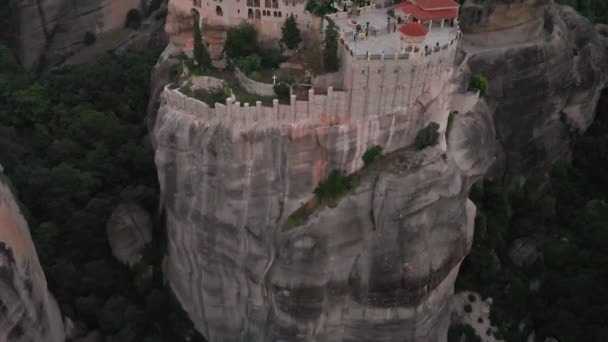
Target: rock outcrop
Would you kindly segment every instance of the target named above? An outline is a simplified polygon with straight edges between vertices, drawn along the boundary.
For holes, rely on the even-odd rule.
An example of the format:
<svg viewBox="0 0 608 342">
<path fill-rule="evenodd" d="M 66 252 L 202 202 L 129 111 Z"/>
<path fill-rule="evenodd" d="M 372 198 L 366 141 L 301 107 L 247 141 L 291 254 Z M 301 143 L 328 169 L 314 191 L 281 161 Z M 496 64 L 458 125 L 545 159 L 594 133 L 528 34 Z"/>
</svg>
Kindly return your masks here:
<svg viewBox="0 0 608 342">
<path fill-rule="evenodd" d="M 162 22 L 148 30 L 156 33 L 147 32 L 145 28 L 140 32 L 143 39 L 133 39 L 131 31 L 118 32 L 125 27 L 127 12 L 132 9 L 139 9 L 142 2 L 138 0 L 83 0 L 79 1 L 57 0 L 9 0 L 11 4 L 11 25 L 16 32 L 13 33 L 13 42 L 16 46 L 22 64 L 29 70 L 39 70 L 45 67 L 59 64 L 81 51 L 86 49 L 95 50 L 94 54 L 89 52 L 89 59 L 110 50 L 118 49 L 125 44 L 139 47 L 154 44 L 157 35 L 161 34 L 164 26 Z M 86 46 L 84 37 L 87 32 L 97 36 L 99 48 Z M 99 39 L 106 32 L 109 36 L 106 42 Z M 115 42 L 120 40 L 120 46 Z M 151 25 L 155 25 L 152 18 Z M 118 39 L 121 35 L 125 39 Z"/>
<path fill-rule="evenodd" d="M 65 339 L 62 318 L 57 305 L 47 288 L 47 284 L 28 230 L 27 224 L 21 213 L 17 204 L 12 196 L 6 181 L 0 172 L 0 341 L 21 342 L 63 342 Z"/>
<path fill-rule="evenodd" d="M 475 208 L 466 198 L 472 182 L 482 176 L 494 159 L 494 130 L 489 108 L 482 100 L 469 114 L 459 115 L 450 131 L 447 151 L 433 147 L 419 153 L 408 148 L 419 129 L 430 120 L 440 122 L 444 128 L 456 89 L 449 82 L 432 94 L 425 92 L 413 110 L 352 122 L 254 126 L 237 134 L 219 120 L 200 120 L 196 114 L 178 110 L 163 102 L 157 114 L 153 137 L 160 185 L 166 212 L 168 237 L 167 279 L 176 296 L 201 332 L 211 341 L 372 341 L 439 342 L 446 340 L 449 321 L 449 302 L 459 265 L 471 245 Z M 382 145 L 390 154 L 376 166 L 364 171 L 360 183 L 333 207 L 319 207 L 305 223 L 288 231 L 283 228 L 288 217 L 312 196 L 313 189 L 334 168 L 350 173 L 362 168 L 361 155 L 374 144 Z M 169 69 L 159 65 L 156 70 L 162 74 Z M 162 59 L 170 62 L 169 52 Z"/>
<path fill-rule="evenodd" d="M 152 239 L 152 221 L 148 212 L 140 206 L 136 204 L 120 204 L 112 213 L 106 227 L 108 240 L 114 256 L 119 262 L 132 266 L 140 260 L 143 249 Z"/>
<path fill-rule="evenodd" d="M 569 160 L 573 139 L 588 128 L 593 119 L 599 95 L 606 83 L 608 72 L 608 54 L 603 25 L 597 28 L 569 7 L 555 5 L 552 1 L 532 0 L 515 3 L 509 0 L 499 1 L 477 1 L 467 0 L 462 10 L 462 26 L 465 33 L 462 47 L 465 52 L 471 74 L 485 74 L 490 84 L 486 98 L 493 112 L 497 135 L 502 145 L 502 155 L 493 174 L 508 181 L 520 176 L 537 175 L 548 171 L 556 160 Z"/>
</svg>

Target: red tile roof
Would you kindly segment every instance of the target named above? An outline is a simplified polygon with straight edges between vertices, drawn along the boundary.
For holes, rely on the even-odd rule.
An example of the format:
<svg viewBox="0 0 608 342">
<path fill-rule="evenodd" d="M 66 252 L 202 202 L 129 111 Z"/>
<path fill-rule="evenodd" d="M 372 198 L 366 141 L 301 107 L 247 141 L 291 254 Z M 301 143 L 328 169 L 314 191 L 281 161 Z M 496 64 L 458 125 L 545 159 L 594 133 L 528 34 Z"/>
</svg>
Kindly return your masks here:
<svg viewBox="0 0 608 342">
<path fill-rule="evenodd" d="M 428 34 L 428 30 L 426 27 L 419 23 L 415 22 L 412 22 L 405 24 L 400 27 L 400 32 L 407 36 L 418 37 L 425 36 Z"/>
<path fill-rule="evenodd" d="M 411 14 L 414 17 L 419 20 L 451 19 L 458 17 L 458 7 L 459 5 L 451 0 L 420 0 L 415 4 L 410 2 L 406 2 L 395 5 L 395 8 L 400 10 L 407 14 Z M 434 6 L 439 9 L 433 9 L 427 10 L 421 7 L 424 6 Z M 441 6 L 449 6 L 452 8 L 444 7 L 438 7 Z M 449 3 L 454 3 L 455 7 L 452 5 Z"/>
<path fill-rule="evenodd" d="M 416 0 L 417 5 L 423 9 L 426 10 L 452 9 L 460 7 L 458 3 L 452 0 Z"/>
</svg>

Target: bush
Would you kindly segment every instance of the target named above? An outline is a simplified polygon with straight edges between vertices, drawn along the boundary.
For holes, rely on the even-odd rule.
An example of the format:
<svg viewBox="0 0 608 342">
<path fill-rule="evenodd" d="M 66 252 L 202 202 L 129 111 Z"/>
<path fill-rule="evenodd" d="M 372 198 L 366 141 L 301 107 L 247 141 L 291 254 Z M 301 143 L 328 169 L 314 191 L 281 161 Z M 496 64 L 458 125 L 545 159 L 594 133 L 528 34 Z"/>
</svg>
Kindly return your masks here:
<svg viewBox="0 0 608 342">
<path fill-rule="evenodd" d="M 290 100 L 290 88 L 288 84 L 284 82 L 279 82 L 273 87 L 274 91 L 277 96 L 279 100 L 288 101 Z"/>
<path fill-rule="evenodd" d="M 240 70 L 247 75 L 249 75 L 254 72 L 259 71 L 260 71 L 261 67 L 261 58 L 258 54 L 253 54 L 248 56 L 239 58 L 237 62 L 237 65 Z"/>
<path fill-rule="evenodd" d="M 127 16 L 126 23 L 125 27 L 130 28 L 136 30 L 141 26 L 142 18 L 140 11 L 136 9 L 132 9 L 128 11 Z"/>
<path fill-rule="evenodd" d="M 440 125 L 434 122 L 430 122 L 426 127 L 420 130 L 416 136 L 415 141 L 415 145 L 416 149 L 421 150 L 429 146 L 435 146 L 438 142 L 439 134 L 438 130 Z"/>
<path fill-rule="evenodd" d="M 486 93 L 489 83 L 485 76 L 478 74 L 479 75 L 474 75 L 470 80 L 469 85 L 469 89 L 472 90 L 479 90 L 481 95 L 483 95 Z"/>
<path fill-rule="evenodd" d="M 324 17 L 327 14 L 335 13 L 337 11 L 332 5 L 332 1 L 324 0 L 308 0 L 306 5 L 305 10 L 309 12 L 313 15 L 320 17 Z"/>
<path fill-rule="evenodd" d="M 247 56 L 257 52 L 257 33 L 254 26 L 249 23 L 243 23 L 238 26 L 231 28 L 227 33 L 227 37 L 225 43 L 224 50 L 227 56 L 234 59 Z"/>
<path fill-rule="evenodd" d="M 88 46 L 94 44 L 96 40 L 96 38 L 95 34 L 89 31 L 87 31 L 84 36 L 84 44 Z"/>
<path fill-rule="evenodd" d="M 383 149 L 380 145 L 374 145 L 366 150 L 362 157 L 365 166 L 369 165 L 375 160 L 382 155 Z"/>
<path fill-rule="evenodd" d="M 315 188 L 314 193 L 318 196 L 320 200 L 334 200 L 338 198 L 345 193 L 350 190 L 352 186 L 352 182 L 351 178 L 343 173 L 343 171 L 333 169 L 326 180 L 322 182 Z"/>
<path fill-rule="evenodd" d="M 286 57 L 283 56 L 280 51 L 272 49 L 261 49 L 257 52 L 261 58 L 262 62 L 262 66 L 266 68 L 278 68 L 280 64 L 286 60 Z"/>
<path fill-rule="evenodd" d="M 214 107 L 216 103 L 220 103 L 224 104 L 229 96 L 228 92 L 224 89 L 219 87 L 214 89 L 204 90 L 200 89 L 193 92 L 193 96 L 209 105 L 210 107 Z"/>
</svg>

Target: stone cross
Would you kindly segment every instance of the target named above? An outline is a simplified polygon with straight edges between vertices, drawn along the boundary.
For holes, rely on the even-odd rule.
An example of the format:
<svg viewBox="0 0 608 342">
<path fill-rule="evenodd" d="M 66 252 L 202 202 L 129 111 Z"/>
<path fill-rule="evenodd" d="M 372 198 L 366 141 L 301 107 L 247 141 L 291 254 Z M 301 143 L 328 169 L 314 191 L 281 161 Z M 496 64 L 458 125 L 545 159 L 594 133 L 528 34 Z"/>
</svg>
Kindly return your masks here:
<svg viewBox="0 0 608 342">
<path fill-rule="evenodd" d="M 272 78 L 273 80 L 273 85 L 276 85 L 276 82 L 277 76 L 273 74 Z"/>
</svg>

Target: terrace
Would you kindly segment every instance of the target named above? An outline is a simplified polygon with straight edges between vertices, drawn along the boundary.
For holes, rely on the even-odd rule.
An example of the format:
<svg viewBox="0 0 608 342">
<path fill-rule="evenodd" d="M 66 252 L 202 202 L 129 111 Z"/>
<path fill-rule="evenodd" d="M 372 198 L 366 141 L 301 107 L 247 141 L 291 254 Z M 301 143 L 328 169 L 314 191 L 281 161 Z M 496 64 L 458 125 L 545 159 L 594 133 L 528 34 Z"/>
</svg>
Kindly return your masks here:
<svg viewBox="0 0 608 342">
<path fill-rule="evenodd" d="M 371 10 L 354 17 L 349 17 L 341 13 L 329 17 L 333 19 L 339 28 L 341 36 L 350 51 L 359 58 L 369 55 L 378 55 L 383 53 L 386 58 L 393 56 L 398 53 L 401 54 L 400 47 L 400 35 L 399 28 L 402 24 L 398 24 L 395 17 L 389 16 L 385 10 Z M 431 28 L 422 45 L 427 46 L 432 50 L 438 46 L 441 47 L 451 43 L 458 36 L 459 28 L 449 23 L 445 23 L 443 27 L 435 23 Z M 361 34 L 355 39 L 354 34 L 357 24 L 361 25 L 363 33 L 365 30 L 368 22 L 369 26 L 367 35 Z"/>
</svg>

